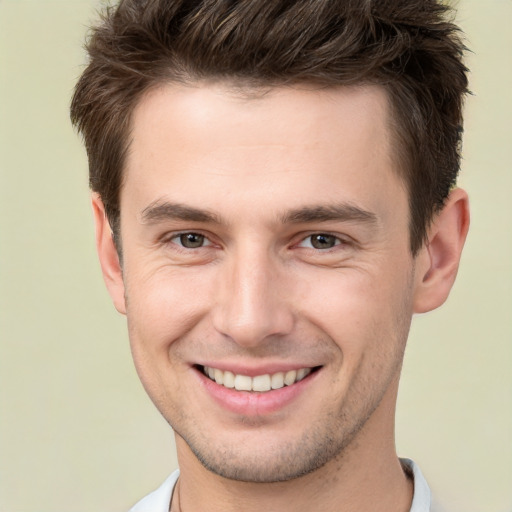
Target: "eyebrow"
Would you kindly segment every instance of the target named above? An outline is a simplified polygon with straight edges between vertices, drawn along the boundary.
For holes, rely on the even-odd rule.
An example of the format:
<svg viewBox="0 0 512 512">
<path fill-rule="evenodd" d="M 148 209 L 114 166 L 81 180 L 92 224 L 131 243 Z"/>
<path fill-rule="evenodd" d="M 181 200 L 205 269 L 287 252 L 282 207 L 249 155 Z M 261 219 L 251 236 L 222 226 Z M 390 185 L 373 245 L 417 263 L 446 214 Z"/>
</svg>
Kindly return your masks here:
<svg viewBox="0 0 512 512">
<path fill-rule="evenodd" d="M 281 219 L 283 223 L 306 223 L 334 221 L 351 222 L 356 222 L 366 224 L 377 224 L 377 216 L 372 212 L 368 211 L 349 203 L 344 203 L 336 205 L 324 205 L 298 208 L 285 213 Z"/>
<path fill-rule="evenodd" d="M 200 222 L 222 224 L 220 217 L 214 213 L 207 210 L 184 205 L 179 203 L 174 203 L 157 201 L 142 210 L 141 215 L 141 221 L 144 223 L 151 223 L 169 220 L 176 220 L 194 222 Z"/>
<path fill-rule="evenodd" d="M 284 224 L 294 224 L 335 221 L 342 222 L 356 222 L 366 224 L 377 224 L 377 216 L 371 212 L 349 203 L 343 203 L 335 205 L 324 205 L 308 206 L 290 210 L 286 212 L 279 217 L 280 222 Z M 158 200 L 141 210 L 141 223 L 156 223 L 161 221 L 172 220 L 221 224 L 225 224 L 221 217 L 208 210 L 189 206 L 182 204 Z"/>
</svg>

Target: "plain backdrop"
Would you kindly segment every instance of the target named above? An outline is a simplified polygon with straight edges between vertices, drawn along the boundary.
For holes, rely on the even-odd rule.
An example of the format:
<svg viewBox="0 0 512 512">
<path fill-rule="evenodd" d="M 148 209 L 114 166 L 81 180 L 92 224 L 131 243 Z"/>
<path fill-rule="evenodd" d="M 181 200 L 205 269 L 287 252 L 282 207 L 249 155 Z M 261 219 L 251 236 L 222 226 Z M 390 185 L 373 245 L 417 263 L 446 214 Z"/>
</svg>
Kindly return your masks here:
<svg viewBox="0 0 512 512">
<path fill-rule="evenodd" d="M 0 510 L 4 512 L 65 512 L 122 511 L 159 484 L 176 465 L 172 432 L 143 392 L 131 362 L 124 318 L 116 313 L 104 288 L 94 249 L 85 153 L 67 118 L 72 88 L 85 63 L 82 44 L 88 23 L 96 18 L 97 0 L 0 0 Z M 461 184 L 469 191 L 472 208 L 472 224 L 457 283 L 449 300 L 440 310 L 414 320 L 405 362 L 398 407 L 397 446 L 400 454 L 415 459 L 447 509 L 456 512 L 512 512 L 512 139 L 510 129 L 512 117 L 512 0 L 461 0 L 458 6 L 458 20 L 467 34 L 473 96 L 468 99 Z"/>
</svg>

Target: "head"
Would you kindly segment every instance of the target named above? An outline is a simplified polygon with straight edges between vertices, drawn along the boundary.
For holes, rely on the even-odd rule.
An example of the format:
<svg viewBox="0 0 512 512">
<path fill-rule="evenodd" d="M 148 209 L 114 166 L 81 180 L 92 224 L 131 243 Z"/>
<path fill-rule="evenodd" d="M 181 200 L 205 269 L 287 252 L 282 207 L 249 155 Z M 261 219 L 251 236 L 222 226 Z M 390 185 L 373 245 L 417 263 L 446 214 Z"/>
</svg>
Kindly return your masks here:
<svg viewBox="0 0 512 512">
<path fill-rule="evenodd" d="M 458 190 L 449 195 L 457 174 L 462 96 L 466 89 L 465 69 L 460 60 L 462 48 L 454 26 L 443 18 L 447 9 L 434 2 L 272 2 L 125 1 L 108 13 L 89 41 L 90 63 L 78 83 L 72 106 L 72 118 L 84 135 L 89 156 L 99 254 L 106 282 L 118 310 L 127 315 L 133 355 L 139 375 L 153 401 L 177 432 L 182 465 L 198 459 L 207 468 L 230 479 L 266 482 L 292 479 L 335 463 L 334 459 L 357 448 L 359 460 L 389 449 L 393 433 L 393 412 L 404 349 L 412 313 L 433 309 L 444 301 L 452 284 L 467 228 L 466 196 Z"/>
</svg>

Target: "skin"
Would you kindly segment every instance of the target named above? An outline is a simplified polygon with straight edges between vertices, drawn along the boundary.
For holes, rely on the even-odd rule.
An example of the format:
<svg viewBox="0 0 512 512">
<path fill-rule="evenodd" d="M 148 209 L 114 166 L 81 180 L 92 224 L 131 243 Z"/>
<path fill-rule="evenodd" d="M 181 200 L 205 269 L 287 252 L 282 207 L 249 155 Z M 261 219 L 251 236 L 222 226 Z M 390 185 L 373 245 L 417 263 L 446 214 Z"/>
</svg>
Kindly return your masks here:
<svg viewBox="0 0 512 512">
<path fill-rule="evenodd" d="M 412 314 L 432 310 L 444 302 L 454 281 L 469 221 L 467 195 L 457 188 L 429 229 L 429 240 L 414 259 L 409 250 L 407 191 L 396 173 L 385 92 L 375 86 L 316 90 L 304 87 L 272 89 L 261 95 L 244 95 L 225 84 L 198 84 L 189 87 L 169 85 L 150 91 L 137 105 L 132 122 L 132 138 L 121 196 L 121 232 L 123 264 L 121 268 L 100 197 L 93 196 L 98 250 L 107 287 L 119 312 L 127 315 L 131 346 L 137 371 L 151 399 L 175 430 L 181 474 L 173 508 L 187 511 L 245 510 L 408 511 L 413 489 L 400 467 L 394 445 L 394 415 L 400 370 Z M 243 391 L 244 409 L 232 411 L 212 396 L 198 364 L 251 375 L 303 367 L 318 369 L 297 388 L 293 398 L 268 409 Z M 184 247 L 182 233 L 196 233 L 194 240 L 205 241 L 197 247 Z M 327 234 L 328 247 L 318 249 L 312 244 L 317 234 Z"/>
</svg>

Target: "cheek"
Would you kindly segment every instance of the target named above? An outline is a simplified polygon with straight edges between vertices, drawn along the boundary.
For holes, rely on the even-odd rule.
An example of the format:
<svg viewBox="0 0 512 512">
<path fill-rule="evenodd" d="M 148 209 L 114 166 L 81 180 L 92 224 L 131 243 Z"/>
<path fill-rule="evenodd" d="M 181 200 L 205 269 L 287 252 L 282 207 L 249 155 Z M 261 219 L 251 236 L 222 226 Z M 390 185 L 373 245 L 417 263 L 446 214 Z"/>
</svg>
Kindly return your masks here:
<svg viewBox="0 0 512 512">
<path fill-rule="evenodd" d="M 300 294 L 303 298 L 301 306 L 301 314 L 328 335 L 339 348 L 343 355 L 344 364 L 355 366 L 366 352 L 380 356 L 395 349 L 396 345 L 405 341 L 412 309 L 412 298 L 409 271 L 394 272 L 390 268 L 388 272 L 373 272 L 351 268 L 334 271 L 317 276 L 313 283 L 303 289 Z"/>
<path fill-rule="evenodd" d="M 154 271 L 147 270 L 137 273 L 126 273 L 127 277 L 125 281 L 126 286 L 127 314 L 131 342 L 135 357 L 141 351 L 146 352 L 146 357 L 150 355 L 161 357 L 163 353 L 168 352 L 169 346 L 194 327 L 207 312 L 210 294 L 206 285 L 208 281 L 190 272 L 171 269 L 161 268 Z"/>
<path fill-rule="evenodd" d="M 144 273 L 145 274 L 127 273 L 126 286 L 128 327 L 130 344 L 135 368 L 147 393 L 158 409 L 163 412 L 166 418 L 173 417 L 179 412 L 174 408 L 177 398 L 186 393 L 182 386 L 184 372 L 189 371 L 189 367 L 184 364 L 177 351 L 171 349 L 199 320 L 202 309 L 198 301 L 193 302 L 190 298 L 196 295 L 191 290 L 189 280 L 176 277 L 172 278 L 166 272 Z"/>
<path fill-rule="evenodd" d="M 378 285 L 368 273 L 350 268 L 335 270 L 330 269 L 318 272 L 305 282 L 299 295 L 303 298 L 300 305 L 301 313 L 313 321 L 322 325 L 327 332 L 334 334 L 341 333 L 354 329 L 364 331 L 368 326 L 368 320 L 374 321 L 376 313 L 380 313 L 377 307 L 379 300 L 380 293 L 377 289 Z"/>
</svg>

